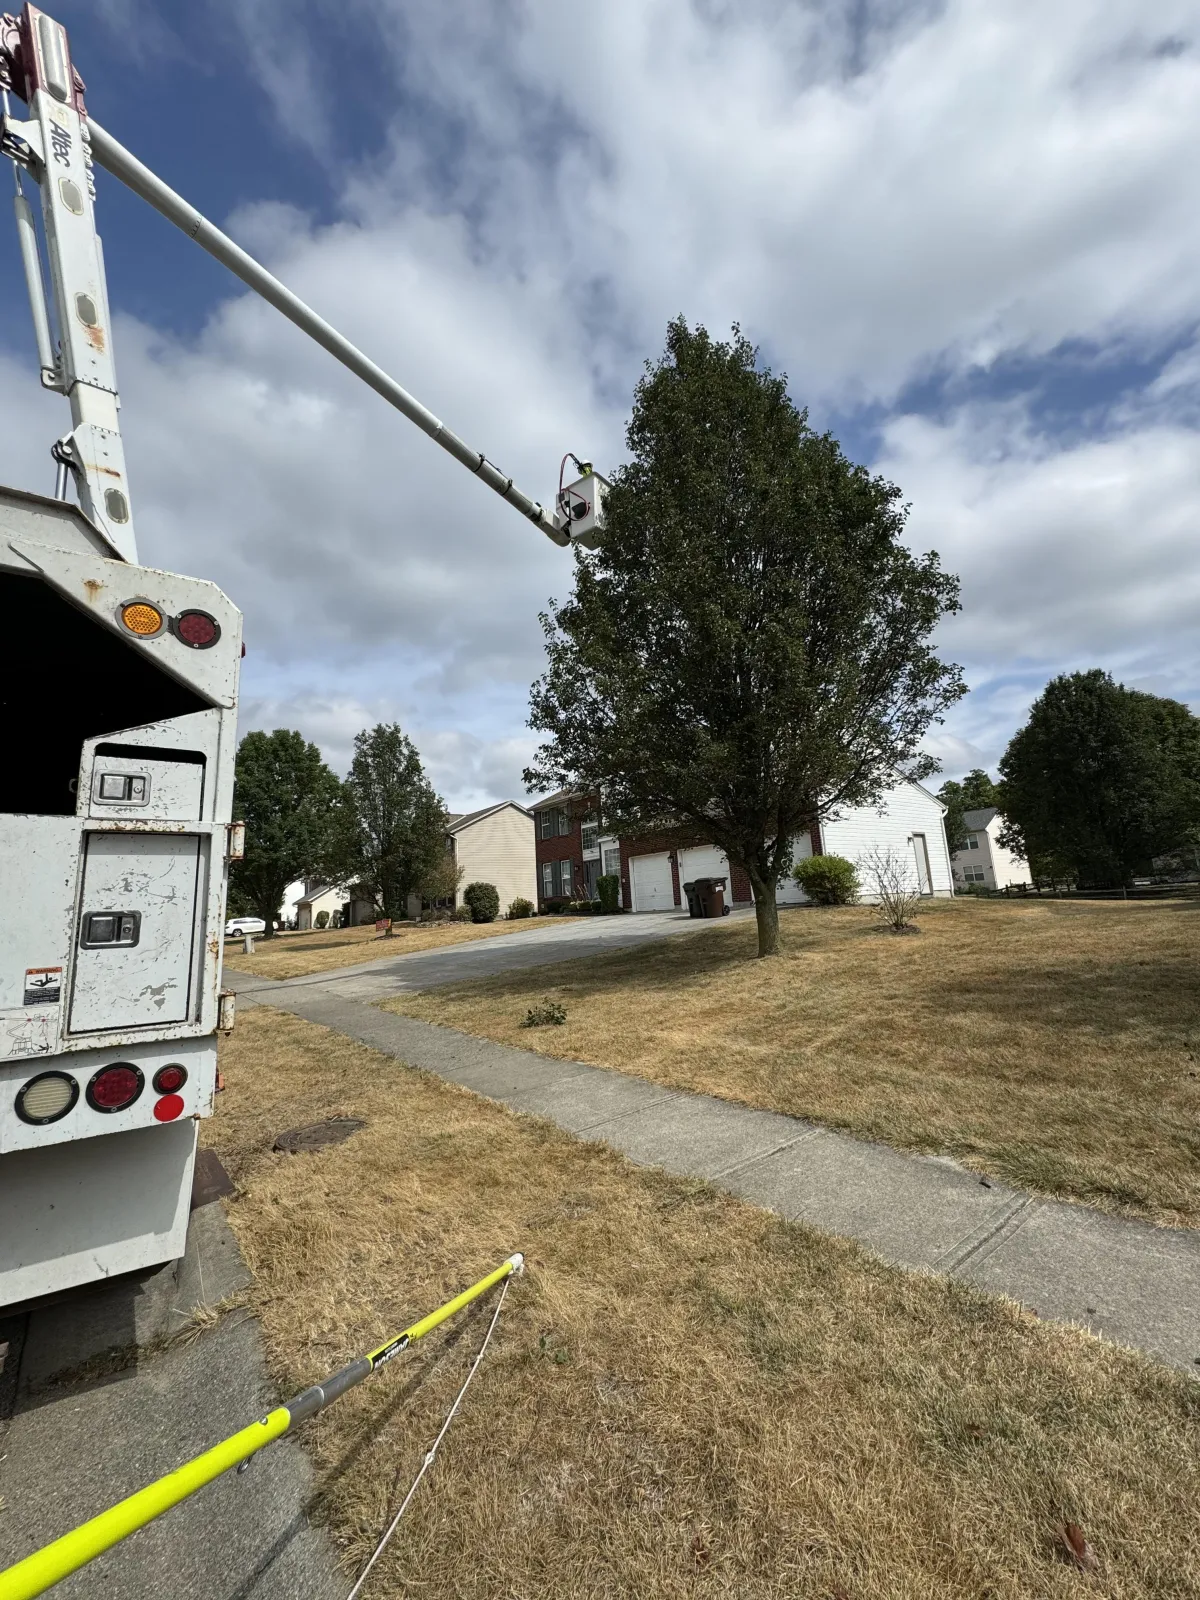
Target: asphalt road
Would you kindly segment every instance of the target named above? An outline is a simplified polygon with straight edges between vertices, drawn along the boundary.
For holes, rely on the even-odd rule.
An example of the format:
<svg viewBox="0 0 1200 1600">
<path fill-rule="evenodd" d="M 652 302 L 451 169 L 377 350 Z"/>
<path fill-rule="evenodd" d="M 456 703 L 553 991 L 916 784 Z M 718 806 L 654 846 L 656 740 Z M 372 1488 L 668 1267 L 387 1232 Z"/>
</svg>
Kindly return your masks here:
<svg viewBox="0 0 1200 1600">
<path fill-rule="evenodd" d="M 690 919 L 685 910 L 565 921 L 549 918 L 538 928 L 427 951 L 387 957 L 329 972 L 280 981 L 226 969 L 224 982 L 240 995 L 288 992 L 303 989 L 369 1002 L 400 992 L 427 989 L 479 977 L 632 948 L 667 937 L 699 933 L 714 925 Z M 753 914 L 741 909 L 730 914 L 736 918 Z"/>
</svg>

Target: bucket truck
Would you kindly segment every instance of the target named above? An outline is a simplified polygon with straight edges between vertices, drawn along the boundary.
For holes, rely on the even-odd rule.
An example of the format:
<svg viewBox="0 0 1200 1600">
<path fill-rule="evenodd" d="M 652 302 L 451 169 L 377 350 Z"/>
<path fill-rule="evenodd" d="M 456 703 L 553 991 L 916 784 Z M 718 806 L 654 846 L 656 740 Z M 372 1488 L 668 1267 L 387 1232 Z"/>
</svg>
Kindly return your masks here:
<svg viewBox="0 0 1200 1600">
<path fill-rule="evenodd" d="M 16 172 L 15 214 L 42 384 L 68 401 L 72 428 L 51 447 L 57 470 L 54 496 L 0 486 L 0 931 L 0 1308 L 173 1259 L 184 1249 L 198 1121 L 213 1111 L 218 1031 L 232 1026 L 232 996 L 221 991 L 222 934 L 229 863 L 240 855 L 242 830 L 232 816 L 242 616 L 213 583 L 140 565 L 122 442 L 103 251 L 93 218 L 97 163 L 129 186 L 348 367 L 559 545 L 595 542 L 603 523 L 603 479 L 584 468 L 548 508 L 532 500 L 89 118 L 64 27 L 30 3 L 20 14 L 0 17 L 1 148 Z"/>
</svg>

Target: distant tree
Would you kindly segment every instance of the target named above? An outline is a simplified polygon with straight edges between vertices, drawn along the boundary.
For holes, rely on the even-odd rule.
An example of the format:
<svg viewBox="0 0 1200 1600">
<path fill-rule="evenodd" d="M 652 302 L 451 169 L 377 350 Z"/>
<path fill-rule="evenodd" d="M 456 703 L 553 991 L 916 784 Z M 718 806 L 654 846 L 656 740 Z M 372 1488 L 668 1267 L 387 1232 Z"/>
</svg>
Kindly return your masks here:
<svg viewBox="0 0 1200 1600">
<path fill-rule="evenodd" d="M 455 901 L 465 870 L 457 865 L 454 855 L 444 848 L 441 857 L 425 874 L 417 885 L 416 892 L 422 900 L 434 904 L 439 901 L 447 900 Z"/>
<path fill-rule="evenodd" d="M 925 730 L 964 690 L 959 669 L 940 660 L 928 641 L 941 616 L 959 608 L 957 579 L 941 570 L 936 554 L 914 556 L 902 540 L 906 516 L 897 487 L 846 459 L 833 435 L 816 433 L 788 396 L 786 378 L 757 368 L 756 353 L 735 327 L 732 342 L 722 344 L 680 318 L 669 325 L 665 355 L 640 380 L 626 437 L 632 459 L 613 476 L 601 549 L 577 557 L 574 597 L 544 618 L 549 668 L 532 689 L 530 725 L 547 736 L 525 778 L 531 791 L 559 786 L 603 794 L 607 827 L 632 834 L 674 829 L 717 845 L 748 874 L 755 896 L 760 956 L 778 950 L 776 887 L 792 867 L 793 840 L 832 810 L 877 798 L 902 768 L 919 777 L 937 769 L 918 747 Z"/>
<path fill-rule="evenodd" d="M 1001 839 L 1022 852 L 1035 871 L 1049 876 L 1074 875 L 1083 884 L 1127 886 L 1137 870 L 1193 835 L 1200 822 L 1200 721 L 1182 703 L 1126 688 L 1100 669 L 1052 679 L 1032 708 L 1027 725 L 1013 737 L 1000 763 L 1006 827 Z"/>
<path fill-rule="evenodd" d="M 426 777 L 417 750 L 397 724 L 379 725 L 356 736 L 351 768 L 344 785 L 339 844 L 340 875 L 370 892 L 385 917 L 395 920 L 406 915 L 408 899 L 444 861 L 448 812 Z"/>
<path fill-rule="evenodd" d="M 240 912 L 252 911 L 266 922 L 266 938 L 273 935 L 285 889 L 296 879 L 323 874 L 329 867 L 334 843 L 334 824 L 340 793 L 340 782 L 323 760 L 319 749 L 294 730 L 278 729 L 270 733 L 255 730 L 243 737 L 236 755 L 234 814 L 246 822 L 245 859 L 232 865 L 230 875 L 230 903 Z"/>
<path fill-rule="evenodd" d="M 966 848 L 968 831 L 963 820 L 964 813 L 968 811 L 1000 806 L 1000 790 L 985 770 L 976 768 L 968 772 L 961 782 L 947 780 L 938 791 L 938 796 L 947 807 L 945 824 L 948 848 L 952 854 Z"/>
</svg>

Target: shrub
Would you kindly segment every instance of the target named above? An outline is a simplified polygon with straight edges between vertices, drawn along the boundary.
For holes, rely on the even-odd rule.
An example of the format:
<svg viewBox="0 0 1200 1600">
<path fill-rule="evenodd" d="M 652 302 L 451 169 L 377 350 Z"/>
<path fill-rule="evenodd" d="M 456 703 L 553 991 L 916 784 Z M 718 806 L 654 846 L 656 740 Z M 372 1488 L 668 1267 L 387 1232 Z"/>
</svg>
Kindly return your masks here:
<svg viewBox="0 0 1200 1600">
<path fill-rule="evenodd" d="M 621 881 L 619 876 L 614 874 L 606 874 L 599 877 L 597 885 L 601 914 L 613 914 L 620 911 L 620 895 Z"/>
<path fill-rule="evenodd" d="M 866 879 L 876 894 L 885 927 L 898 934 L 918 931 L 910 920 L 921 901 L 920 886 L 916 879 L 915 865 L 909 856 L 875 846 L 859 860 Z"/>
<path fill-rule="evenodd" d="M 499 913 L 499 895 L 495 886 L 485 882 L 472 882 L 463 891 L 463 902 L 470 909 L 471 920 L 477 923 L 484 923 L 496 920 Z"/>
<path fill-rule="evenodd" d="M 457 907 L 453 913 L 453 920 L 460 922 L 472 922 L 474 919 L 471 907 L 465 904 Z"/>
<path fill-rule="evenodd" d="M 546 914 L 556 915 L 565 913 L 570 907 L 571 903 L 569 899 L 555 897 L 544 900 L 543 909 Z"/>
<path fill-rule="evenodd" d="M 315 920 L 315 925 L 317 929 L 324 929 L 328 926 L 330 918 L 329 911 L 322 910 L 317 913 Z"/>
<path fill-rule="evenodd" d="M 579 916 L 598 914 L 601 908 L 599 901 L 585 900 L 573 900 L 568 902 L 565 908 L 570 915 Z"/>
<path fill-rule="evenodd" d="M 509 920 L 527 919 L 533 916 L 535 912 L 535 906 L 529 899 L 522 897 L 517 897 L 508 905 L 507 916 Z"/>
<path fill-rule="evenodd" d="M 823 854 L 808 857 L 797 863 L 793 869 L 793 876 L 810 901 L 820 905 L 848 905 L 856 902 L 860 888 L 854 864 L 841 856 Z"/>
<path fill-rule="evenodd" d="M 545 1000 L 530 1008 L 520 1026 L 524 1028 L 530 1028 L 549 1025 L 563 1025 L 567 1018 L 566 1009 L 560 1002 Z"/>
</svg>

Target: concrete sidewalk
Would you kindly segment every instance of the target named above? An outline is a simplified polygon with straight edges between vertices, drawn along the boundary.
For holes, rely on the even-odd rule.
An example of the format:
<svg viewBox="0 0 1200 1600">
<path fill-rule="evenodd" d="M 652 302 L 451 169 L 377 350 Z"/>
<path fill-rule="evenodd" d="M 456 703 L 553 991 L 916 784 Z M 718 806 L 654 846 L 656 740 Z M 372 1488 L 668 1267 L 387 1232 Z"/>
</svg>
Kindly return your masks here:
<svg viewBox="0 0 1200 1600">
<path fill-rule="evenodd" d="M 1200 1234 L 1115 1218 L 1083 1206 L 1036 1199 L 939 1159 L 917 1157 L 821 1129 L 796 1119 L 654 1084 L 632 1076 L 538 1055 L 384 1012 L 338 991 L 261 984 L 253 998 L 326 1026 L 404 1062 L 524 1112 L 546 1117 L 570 1133 L 605 1142 L 637 1162 L 706 1180 L 792 1219 L 856 1239 L 886 1259 L 904 1266 L 945 1272 L 1017 1299 L 1044 1317 L 1077 1323 L 1120 1343 L 1132 1345 L 1200 1377 Z"/>
</svg>

